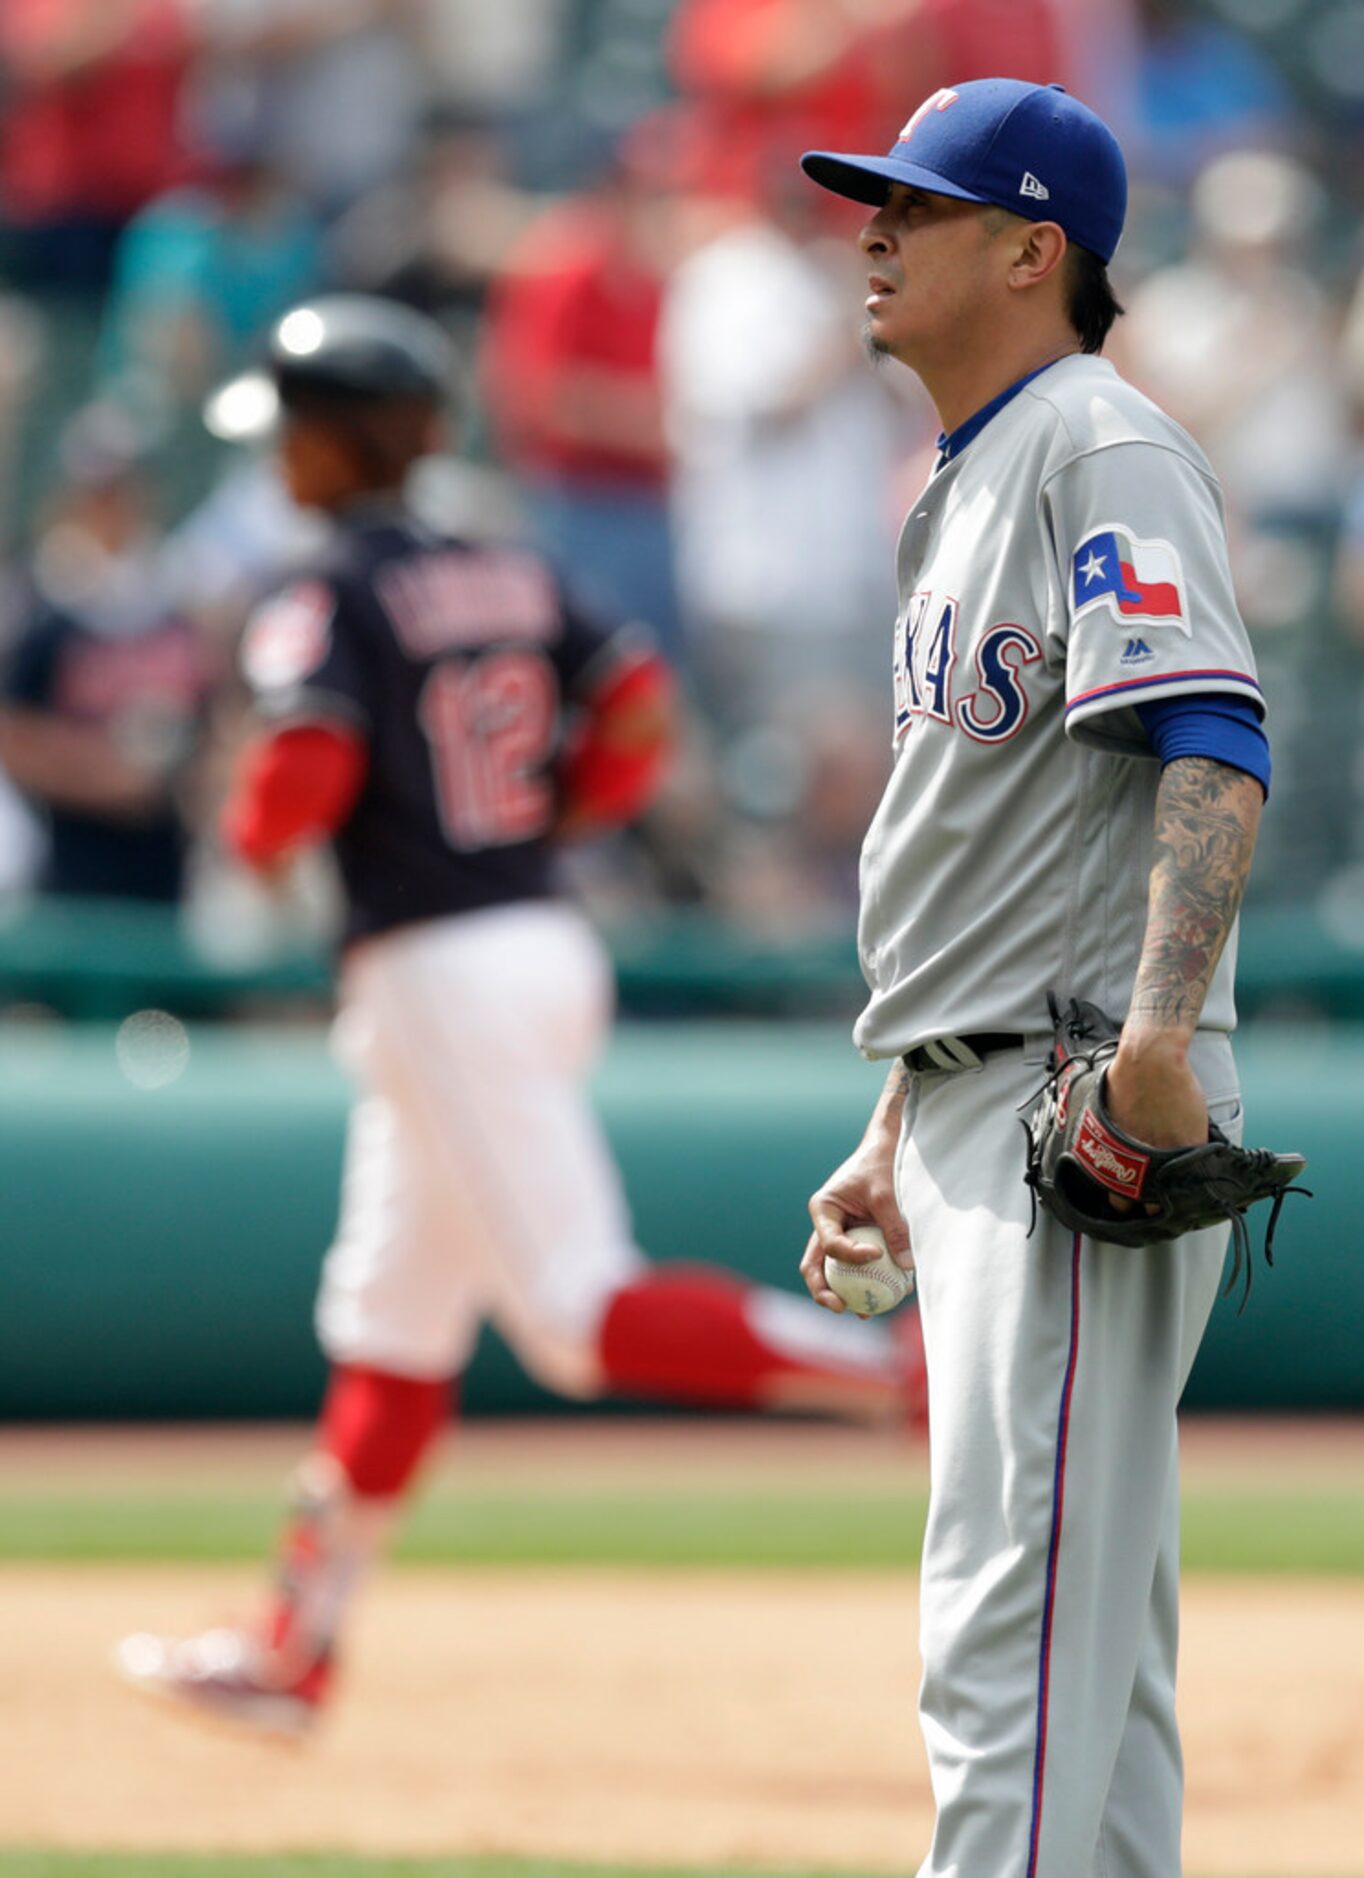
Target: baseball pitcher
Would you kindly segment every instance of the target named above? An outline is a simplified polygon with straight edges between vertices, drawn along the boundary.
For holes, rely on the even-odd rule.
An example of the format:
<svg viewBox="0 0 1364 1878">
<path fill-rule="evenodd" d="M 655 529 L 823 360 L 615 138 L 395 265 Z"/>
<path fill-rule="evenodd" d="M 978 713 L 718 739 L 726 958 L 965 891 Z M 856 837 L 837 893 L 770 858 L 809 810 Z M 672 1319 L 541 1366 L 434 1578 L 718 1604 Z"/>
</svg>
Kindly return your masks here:
<svg viewBox="0 0 1364 1878">
<path fill-rule="evenodd" d="M 919 374 L 943 421 L 937 462 L 900 535 L 893 667 L 895 767 L 864 844 L 859 945 L 870 994 L 855 1040 L 891 1071 L 862 1143 L 810 1202 L 814 1229 L 802 1266 L 812 1296 L 836 1311 L 824 1258 L 865 1259 L 847 1229 L 870 1221 L 917 1276 L 928 1370 L 932 1490 L 922 1569 L 922 1719 L 938 1812 L 921 1878 L 1171 1878 L 1180 1871 L 1181 1762 L 1175 1708 L 1178 1517 L 1175 1410 L 1217 1292 L 1231 1221 L 1303 1165 L 1296 1157 L 1239 1155 L 1241 1108 L 1232 1051 L 1234 930 L 1271 771 L 1255 664 L 1233 597 L 1218 482 L 1197 445 L 1099 356 L 1119 307 L 1106 274 L 1126 213 L 1125 161 L 1107 126 L 1062 89 L 997 78 L 940 90 L 913 111 L 886 157 L 808 152 L 802 165 L 814 182 L 863 204 L 867 347 Z M 1047 1117 L 1031 1139 L 1019 1122 L 1042 1093 Z M 1175 1190 L 1192 1163 L 1201 1209 Z"/>
</svg>

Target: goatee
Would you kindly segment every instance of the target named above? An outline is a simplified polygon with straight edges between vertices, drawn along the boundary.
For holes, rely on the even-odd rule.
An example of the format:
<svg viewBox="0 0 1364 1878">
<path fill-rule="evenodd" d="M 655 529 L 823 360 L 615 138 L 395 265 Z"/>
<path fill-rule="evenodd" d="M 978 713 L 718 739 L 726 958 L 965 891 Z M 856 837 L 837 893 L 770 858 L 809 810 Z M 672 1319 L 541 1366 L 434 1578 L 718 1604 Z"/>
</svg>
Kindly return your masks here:
<svg viewBox="0 0 1364 1878">
<path fill-rule="evenodd" d="M 861 328 L 861 342 L 865 353 L 870 363 L 878 366 L 889 354 L 889 349 L 886 344 L 876 333 L 871 317 L 867 316 Z"/>
</svg>

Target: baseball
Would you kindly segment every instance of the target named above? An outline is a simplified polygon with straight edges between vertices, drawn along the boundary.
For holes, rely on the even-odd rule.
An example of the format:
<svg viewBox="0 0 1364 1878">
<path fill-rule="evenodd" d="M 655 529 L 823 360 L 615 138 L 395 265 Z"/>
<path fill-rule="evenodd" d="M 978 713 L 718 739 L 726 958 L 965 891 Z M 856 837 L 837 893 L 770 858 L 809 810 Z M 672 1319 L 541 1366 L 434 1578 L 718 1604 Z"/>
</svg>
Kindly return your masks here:
<svg viewBox="0 0 1364 1878">
<path fill-rule="evenodd" d="M 827 1285 L 849 1308 L 860 1316 L 867 1317 L 891 1311 L 914 1291 L 914 1274 L 898 1265 L 887 1251 L 885 1238 L 875 1225 L 859 1225 L 849 1229 L 845 1236 L 857 1243 L 878 1249 L 881 1257 L 864 1264 L 856 1264 L 826 1256 L 824 1269 Z"/>
</svg>

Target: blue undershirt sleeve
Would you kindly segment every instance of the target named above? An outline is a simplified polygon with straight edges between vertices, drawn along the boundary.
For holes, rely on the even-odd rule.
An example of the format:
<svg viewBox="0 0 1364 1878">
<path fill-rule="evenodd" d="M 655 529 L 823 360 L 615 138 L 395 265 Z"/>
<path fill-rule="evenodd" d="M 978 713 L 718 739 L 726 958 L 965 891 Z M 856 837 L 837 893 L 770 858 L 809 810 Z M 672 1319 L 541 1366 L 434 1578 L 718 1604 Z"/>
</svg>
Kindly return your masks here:
<svg viewBox="0 0 1364 1878">
<path fill-rule="evenodd" d="M 1257 705 L 1236 695 L 1203 693 L 1138 704 L 1135 708 L 1161 766 L 1179 757 L 1202 756 L 1239 769 L 1257 779 L 1268 798 L 1271 776 L 1271 756 Z"/>
</svg>

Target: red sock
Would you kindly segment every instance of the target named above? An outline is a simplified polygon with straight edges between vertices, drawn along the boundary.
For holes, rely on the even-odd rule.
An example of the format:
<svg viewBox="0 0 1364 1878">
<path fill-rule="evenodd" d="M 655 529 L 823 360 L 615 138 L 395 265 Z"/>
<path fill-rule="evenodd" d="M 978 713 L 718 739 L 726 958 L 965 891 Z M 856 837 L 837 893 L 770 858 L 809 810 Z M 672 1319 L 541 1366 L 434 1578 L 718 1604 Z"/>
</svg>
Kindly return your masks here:
<svg viewBox="0 0 1364 1878">
<path fill-rule="evenodd" d="M 340 1464 L 355 1493 L 363 1497 L 395 1497 L 407 1486 L 420 1460 L 450 1410 L 451 1385 L 448 1380 L 413 1379 L 362 1366 L 339 1365 L 334 1368 L 322 1412 L 318 1446 Z"/>
<path fill-rule="evenodd" d="M 860 1361 L 849 1357 L 847 1341 L 835 1356 L 832 1333 L 823 1349 L 818 1309 L 784 1293 L 772 1293 L 719 1268 L 679 1265 L 656 1268 L 614 1294 L 602 1325 L 598 1355 L 610 1387 L 621 1393 L 738 1408 L 762 1407 L 801 1399 L 794 1383 L 828 1384 L 826 1406 L 859 1412 L 896 1385 L 892 1366 L 881 1357 Z M 803 1333 L 784 1342 L 776 1323 L 778 1313 L 789 1323 L 792 1310 L 799 1315 Z"/>
<path fill-rule="evenodd" d="M 301 1688 L 310 1674 L 325 1676 L 348 1604 L 388 1531 L 402 1494 L 449 1409 L 450 1385 L 445 1381 L 416 1380 L 358 1366 L 334 1366 L 322 1412 L 314 1453 L 295 1475 L 294 1502 L 281 1536 L 273 1592 L 263 1625 L 263 1638 L 274 1656 L 277 1673 Z"/>
</svg>

